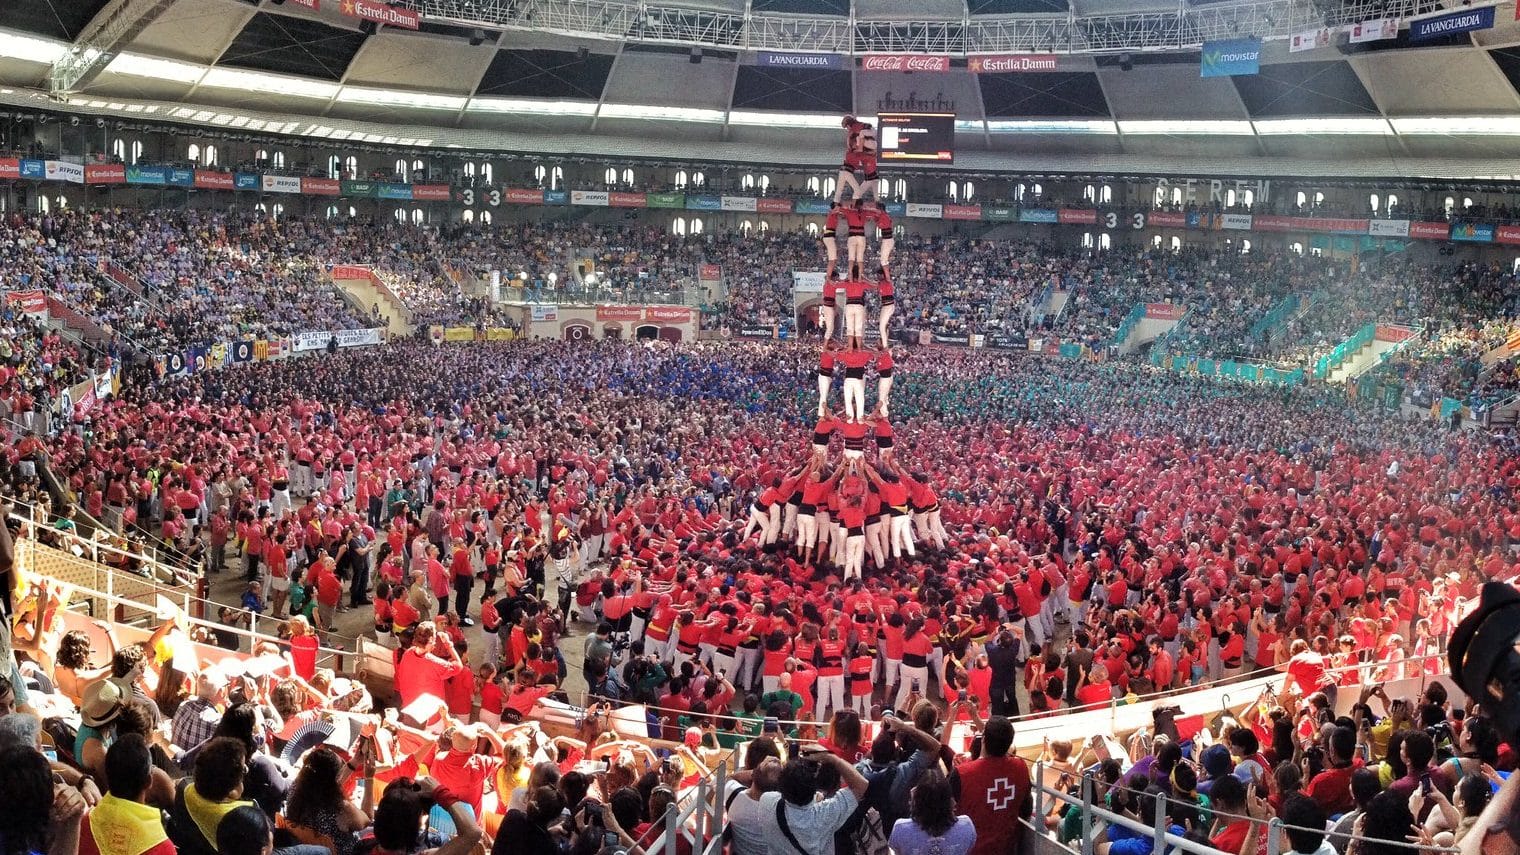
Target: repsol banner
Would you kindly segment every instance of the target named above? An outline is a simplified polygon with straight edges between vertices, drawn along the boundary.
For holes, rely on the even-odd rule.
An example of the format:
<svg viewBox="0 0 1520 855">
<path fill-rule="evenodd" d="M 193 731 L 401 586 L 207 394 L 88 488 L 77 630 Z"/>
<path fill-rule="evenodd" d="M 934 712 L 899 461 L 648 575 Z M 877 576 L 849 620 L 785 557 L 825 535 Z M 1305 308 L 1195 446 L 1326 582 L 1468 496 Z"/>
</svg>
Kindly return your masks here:
<svg viewBox="0 0 1520 855">
<path fill-rule="evenodd" d="M 330 340 L 336 338 L 339 348 L 348 347 L 378 345 L 383 342 L 383 329 L 378 328 L 331 331 L 317 331 L 296 333 L 292 340 L 292 350 L 297 353 L 326 348 Z"/>
</svg>

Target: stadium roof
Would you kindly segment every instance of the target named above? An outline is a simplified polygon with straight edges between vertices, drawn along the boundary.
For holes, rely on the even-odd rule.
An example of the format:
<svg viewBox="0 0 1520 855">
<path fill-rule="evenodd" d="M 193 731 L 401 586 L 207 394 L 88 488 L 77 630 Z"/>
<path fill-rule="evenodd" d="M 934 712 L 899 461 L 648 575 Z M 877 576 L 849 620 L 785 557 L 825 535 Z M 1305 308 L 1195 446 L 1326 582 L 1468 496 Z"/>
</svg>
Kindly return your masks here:
<svg viewBox="0 0 1520 855">
<path fill-rule="evenodd" d="M 979 170 L 1174 172 L 1179 161 L 1195 173 L 1464 177 L 1520 175 L 1520 32 L 1512 2 L 1497 7 L 1495 28 L 1410 42 L 1409 18 L 1442 13 L 1437 0 L 1236 0 L 787 0 L 694 0 L 658 5 L 592 0 L 419 0 L 399 5 L 420 12 L 417 30 L 352 18 L 353 0 L 11 0 L 0 38 L 0 100 L 22 107 L 50 89 L 83 111 L 386 144 L 427 144 L 465 149 L 700 159 L 723 158 L 826 166 L 834 161 L 838 115 L 898 109 L 953 110 L 959 119 L 957 167 Z M 1258 75 L 1200 77 L 1201 41 L 1232 36 L 1265 37 Z M 1052 54 L 1054 71 L 974 74 L 967 49 Z M 864 52 L 892 49 L 948 55 L 947 72 L 866 71 L 859 67 Z M 1353 44 L 1345 36 L 1349 23 L 1391 14 L 1405 15 L 1396 38 Z M 809 68 L 768 66 L 757 47 L 812 47 L 836 57 Z M 1290 53 L 1289 36 L 1326 30 L 1324 46 Z"/>
</svg>

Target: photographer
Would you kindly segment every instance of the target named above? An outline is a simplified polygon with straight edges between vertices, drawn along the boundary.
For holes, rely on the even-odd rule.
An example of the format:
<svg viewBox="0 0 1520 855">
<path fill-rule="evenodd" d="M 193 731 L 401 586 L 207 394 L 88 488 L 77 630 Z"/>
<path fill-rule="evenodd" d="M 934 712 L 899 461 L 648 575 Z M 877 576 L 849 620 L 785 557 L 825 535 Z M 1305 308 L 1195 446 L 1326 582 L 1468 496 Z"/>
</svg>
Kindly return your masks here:
<svg viewBox="0 0 1520 855">
<path fill-rule="evenodd" d="M 773 855 L 835 855 L 834 833 L 848 821 L 868 786 L 867 779 L 849 763 L 815 744 L 803 744 L 799 756 L 791 758 L 780 771 L 779 792 L 762 795 L 759 807 L 763 827 Z M 837 770 L 842 786 L 830 797 L 816 800 L 820 774 L 825 765 Z"/>
</svg>

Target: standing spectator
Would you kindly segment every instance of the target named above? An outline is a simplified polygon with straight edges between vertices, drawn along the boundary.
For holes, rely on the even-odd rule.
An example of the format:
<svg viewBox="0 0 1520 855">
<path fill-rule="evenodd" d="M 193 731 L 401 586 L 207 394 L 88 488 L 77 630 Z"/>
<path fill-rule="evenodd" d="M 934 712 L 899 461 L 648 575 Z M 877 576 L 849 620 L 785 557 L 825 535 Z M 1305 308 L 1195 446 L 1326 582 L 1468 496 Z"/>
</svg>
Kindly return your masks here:
<svg viewBox="0 0 1520 855">
<path fill-rule="evenodd" d="M 759 808 L 772 855 L 835 855 L 834 835 L 850 818 L 867 788 L 867 780 L 855 767 L 818 746 L 805 746 L 801 756 L 789 759 L 780 772 L 779 792 L 762 795 Z M 838 771 L 841 786 L 833 795 L 818 800 L 820 771 L 825 765 Z"/>
<path fill-rule="evenodd" d="M 994 715 L 986 724 L 983 732 L 980 757 L 957 766 L 950 776 L 951 787 L 956 801 L 971 819 L 979 833 L 969 855 L 999 855 L 1018 852 L 1022 826 L 1018 821 L 1031 819 L 1033 804 L 1030 773 L 1024 760 L 1010 753 L 1014 736 L 1013 724 L 1005 717 Z"/>
</svg>

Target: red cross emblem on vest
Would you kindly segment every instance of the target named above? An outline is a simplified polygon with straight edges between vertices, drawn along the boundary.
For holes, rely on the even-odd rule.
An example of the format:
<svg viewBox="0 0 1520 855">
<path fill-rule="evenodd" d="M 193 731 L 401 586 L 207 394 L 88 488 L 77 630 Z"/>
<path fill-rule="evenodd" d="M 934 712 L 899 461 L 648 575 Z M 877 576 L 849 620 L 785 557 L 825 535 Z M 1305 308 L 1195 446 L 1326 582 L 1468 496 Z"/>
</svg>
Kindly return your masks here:
<svg viewBox="0 0 1520 855">
<path fill-rule="evenodd" d="M 987 794 L 987 803 L 995 810 L 1002 811 L 1016 798 L 1016 789 L 1007 777 L 1000 777 L 994 781 Z"/>
</svg>

